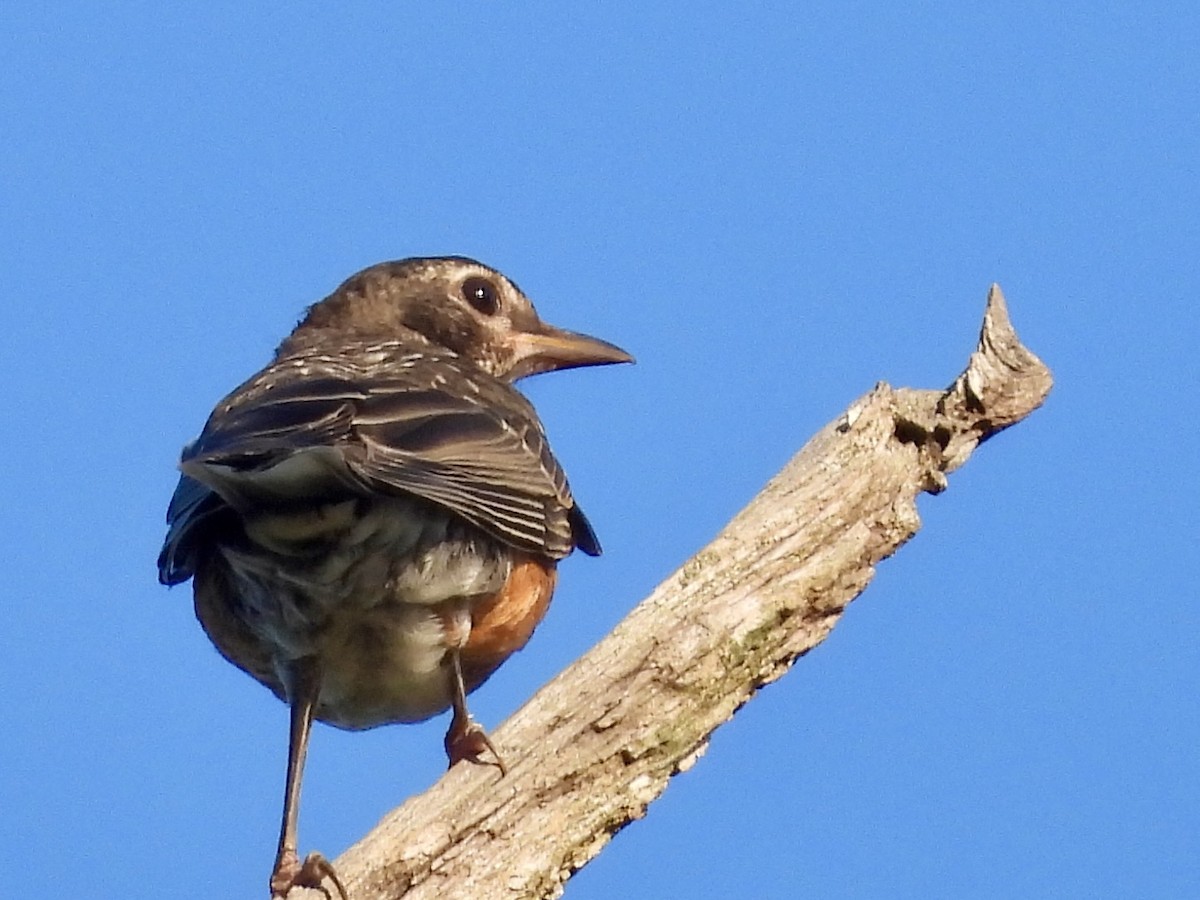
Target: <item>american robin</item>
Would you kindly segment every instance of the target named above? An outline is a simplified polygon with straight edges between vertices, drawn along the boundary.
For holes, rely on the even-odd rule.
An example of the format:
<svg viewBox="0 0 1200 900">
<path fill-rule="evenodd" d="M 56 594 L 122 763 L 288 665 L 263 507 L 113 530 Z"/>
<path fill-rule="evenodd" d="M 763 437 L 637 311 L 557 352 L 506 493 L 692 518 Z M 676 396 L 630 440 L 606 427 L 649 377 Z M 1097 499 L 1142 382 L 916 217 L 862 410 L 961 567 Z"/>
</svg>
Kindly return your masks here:
<svg viewBox="0 0 1200 900">
<path fill-rule="evenodd" d="M 295 886 L 320 887 L 327 877 L 346 895 L 329 861 L 315 852 L 301 862 L 297 850 L 298 799 L 312 719 L 353 730 L 424 720 L 450 707 L 454 712 L 444 743 L 451 765 L 460 760 L 502 762 L 483 729 L 469 716 L 465 698 L 528 640 L 547 609 L 555 583 L 556 563 L 576 549 L 599 556 L 599 541 L 573 496 L 531 405 L 511 384 L 522 377 L 558 369 L 633 361 L 629 354 L 608 342 L 546 325 L 513 281 L 470 258 L 444 257 L 382 263 L 357 273 L 309 310 L 266 367 L 218 404 L 198 438 L 183 449 L 180 480 L 167 511 L 168 532 L 158 561 L 160 581 L 170 586 L 193 579 L 195 614 L 219 652 L 291 706 L 288 763 L 280 841 L 270 883 L 272 897 L 283 897 Z"/>
</svg>

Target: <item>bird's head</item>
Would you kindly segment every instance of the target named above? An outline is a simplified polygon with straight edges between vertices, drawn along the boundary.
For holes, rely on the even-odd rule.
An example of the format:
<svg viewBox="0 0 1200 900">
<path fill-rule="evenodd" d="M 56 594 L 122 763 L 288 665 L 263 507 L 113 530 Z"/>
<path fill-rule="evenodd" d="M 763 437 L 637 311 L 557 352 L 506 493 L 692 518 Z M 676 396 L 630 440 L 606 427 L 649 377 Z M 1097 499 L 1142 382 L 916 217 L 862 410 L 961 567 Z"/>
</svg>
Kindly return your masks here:
<svg viewBox="0 0 1200 900">
<path fill-rule="evenodd" d="M 412 258 L 378 264 L 353 275 L 326 298 L 313 305 L 279 351 L 282 355 L 317 340 L 413 336 L 467 359 L 495 377 L 508 381 L 551 370 L 634 361 L 627 352 L 608 342 L 586 335 L 557 328 L 542 321 L 531 303 L 515 283 L 496 270 L 466 257 Z"/>
</svg>

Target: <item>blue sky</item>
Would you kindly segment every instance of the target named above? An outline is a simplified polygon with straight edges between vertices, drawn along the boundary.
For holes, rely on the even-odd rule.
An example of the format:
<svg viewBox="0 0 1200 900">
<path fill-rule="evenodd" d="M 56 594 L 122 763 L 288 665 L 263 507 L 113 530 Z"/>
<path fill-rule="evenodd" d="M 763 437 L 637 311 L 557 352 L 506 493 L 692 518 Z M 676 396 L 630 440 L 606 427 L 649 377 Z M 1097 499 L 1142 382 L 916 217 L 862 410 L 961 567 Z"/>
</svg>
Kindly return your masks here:
<svg viewBox="0 0 1200 900">
<path fill-rule="evenodd" d="M 516 278 L 550 322 L 615 340 L 638 356 L 638 366 L 573 372 L 525 382 L 608 552 L 566 562 L 554 607 L 532 643 L 472 698 L 477 717 L 494 725 L 602 636 L 667 574 L 703 545 L 814 432 L 878 380 L 924 388 L 948 385 L 973 348 L 988 284 L 1002 283 L 1019 334 L 1055 371 L 1057 387 L 1041 412 L 983 447 L 942 496 L 921 499 L 924 530 L 881 570 L 830 638 L 717 733 L 706 756 L 568 886 L 567 897 L 1176 897 L 1200 895 L 1200 606 L 1197 602 L 1197 210 L 1200 206 L 1200 15 L 1191 4 L 658 4 L 577 8 L 551 3 L 263 7 L 216 3 L 184 13 L 154 3 L 8 9 L 0 17 L 1 374 L 6 390 L 0 681 L 9 699 L 0 740 L 0 844 L 23 897 L 266 896 L 283 776 L 287 712 L 264 690 L 218 658 L 192 618 L 189 589 L 161 589 L 153 571 L 179 450 L 223 394 L 260 366 L 303 309 L 361 266 L 406 255 L 471 254 Z M 301 847 L 336 854 L 441 772 L 444 720 L 353 735 L 317 727 L 305 787 Z"/>
</svg>

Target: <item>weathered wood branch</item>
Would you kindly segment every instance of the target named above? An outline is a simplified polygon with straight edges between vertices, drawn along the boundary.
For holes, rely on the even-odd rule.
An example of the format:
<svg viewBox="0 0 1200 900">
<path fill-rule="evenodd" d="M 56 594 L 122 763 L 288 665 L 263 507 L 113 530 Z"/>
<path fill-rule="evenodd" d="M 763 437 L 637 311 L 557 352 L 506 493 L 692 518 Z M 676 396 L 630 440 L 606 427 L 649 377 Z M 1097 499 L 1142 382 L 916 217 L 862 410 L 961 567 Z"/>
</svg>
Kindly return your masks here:
<svg viewBox="0 0 1200 900">
<path fill-rule="evenodd" d="M 674 774 L 685 771 L 705 748 L 710 735 L 763 685 L 781 676 L 797 658 L 825 639 L 845 608 L 870 582 L 878 562 L 893 553 L 919 530 L 916 496 L 946 488 L 946 475 L 964 463 L 979 443 L 1038 408 L 1053 383 L 1047 366 L 1021 345 L 1010 323 L 1002 293 L 991 287 L 980 340 L 967 368 L 946 391 L 893 389 L 881 382 L 817 435 L 714 540 L 664 582 L 597 646 L 546 686 L 492 735 L 498 747 L 526 749 L 507 755 L 512 771 L 501 780 L 491 768 L 458 765 L 428 791 L 407 801 L 336 863 L 354 900 L 556 897 L 571 874 L 592 859 L 620 827 L 641 816 Z"/>
</svg>

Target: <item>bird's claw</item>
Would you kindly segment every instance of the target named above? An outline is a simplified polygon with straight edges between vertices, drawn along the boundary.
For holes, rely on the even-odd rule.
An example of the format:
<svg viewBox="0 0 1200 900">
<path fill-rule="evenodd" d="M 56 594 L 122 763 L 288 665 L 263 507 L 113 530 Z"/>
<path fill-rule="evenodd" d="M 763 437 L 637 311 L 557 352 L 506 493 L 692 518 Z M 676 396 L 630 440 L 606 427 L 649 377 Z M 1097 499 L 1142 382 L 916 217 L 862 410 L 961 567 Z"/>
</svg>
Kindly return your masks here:
<svg viewBox="0 0 1200 900">
<path fill-rule="evenodd" d="M 336 888 L 341 900 L 349 900 L 347 892 L 332 864 L 322 854 L 315 852 L 310 853 L 301 864 L 296 852 L 289 852 L 281 856 L 270 879 L 271 896 L 273 900 L 286 898 L 292 888 L 299 887 L 320 890 L 328 900 L 332 900 L 332 895 L 324 883 L 327 878 Z"/>
<path fill-rule="evenodd" d="M 507 768 L 503 760 L 483 728 L 470 717 L 461 718 L 455 717 L 445 737 L 445 747 L 450 767 L 463 759 L 476 764 L 487 765 L 494 765 L 499 768 L 502 776 L 507 774 Z M 490 761 L 481 758 L 485 752 L 489 752 L 494 759 Z"/>
</svg>

